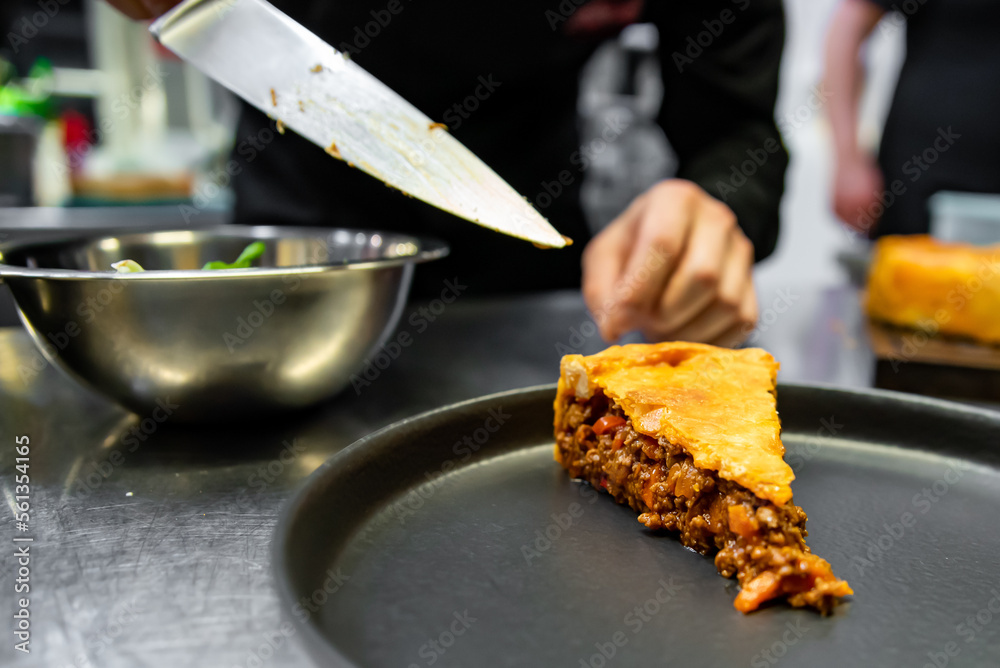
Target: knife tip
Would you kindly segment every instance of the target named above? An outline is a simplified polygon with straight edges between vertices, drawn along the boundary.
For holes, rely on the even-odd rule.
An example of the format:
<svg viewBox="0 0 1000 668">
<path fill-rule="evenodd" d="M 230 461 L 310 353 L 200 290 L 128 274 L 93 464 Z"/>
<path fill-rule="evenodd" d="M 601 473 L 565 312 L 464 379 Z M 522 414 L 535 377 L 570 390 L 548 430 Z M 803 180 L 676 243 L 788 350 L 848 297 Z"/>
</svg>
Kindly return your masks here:
<svg viewBox="0 0 1000 668">
<path fill-rule="evenodd" d="M 537 248 L 543 249 L 560 248 L 568 247 L 574 244 L 573 239 L 565 235 L 559 235 L 562 239 L 563 243 L 560 245 L 539 243 L 537 242 L 531 242 Z"/>
</svg>

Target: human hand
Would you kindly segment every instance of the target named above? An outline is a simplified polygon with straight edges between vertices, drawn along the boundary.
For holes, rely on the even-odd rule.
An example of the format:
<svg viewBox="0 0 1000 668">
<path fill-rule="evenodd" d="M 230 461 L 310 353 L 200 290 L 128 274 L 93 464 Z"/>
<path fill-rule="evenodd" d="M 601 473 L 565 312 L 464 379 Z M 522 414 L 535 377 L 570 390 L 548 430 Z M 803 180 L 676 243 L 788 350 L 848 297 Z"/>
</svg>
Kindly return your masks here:
<svg viewBox="0 0 1000 668">
<path fill-rule="evenodd" d="M 754 248 L 737 224 L 733 211 L 690 181 L 671 179 L 659 183 L 637 199 L 585 247 L 583 259 L 583 297 L 605 340 L 610 342 L 637 328 L 649 340 L 687 340 L 735 346 L 748 336 L 757 320 L 758 308 L 752 280 Z"/>
<path fill-rule="evenodd" d="M 182 0 L 107 0 L 109 4 L 117 9 L 130 18 L 136 20 L 147 20 L 156 18 L 163 14 L 176 5 Z"/>
<path fill-rule="evenodd" d="M 833 206 L 836 214 L 849 228 L 866 237 L 878 221 L 875 205 L 879 203 L 879 197 L 884 191 L 884 181 L 881 171 L 872 156 L 865 154 L 859 154 L 837 160 L 833 192 Z"/>
</svg>

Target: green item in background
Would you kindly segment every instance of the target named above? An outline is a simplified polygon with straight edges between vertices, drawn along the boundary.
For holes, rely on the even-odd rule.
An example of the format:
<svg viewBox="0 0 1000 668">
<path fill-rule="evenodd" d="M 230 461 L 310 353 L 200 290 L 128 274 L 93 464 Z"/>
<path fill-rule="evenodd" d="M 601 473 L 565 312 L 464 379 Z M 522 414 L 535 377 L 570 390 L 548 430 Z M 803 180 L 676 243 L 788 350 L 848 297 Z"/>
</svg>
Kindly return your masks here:
<svg viewBox="0 0 1000 668">
<path fill-rule="evenodd" d="M 27 78 L 17 82 L 11 78 L 0 87 L 0 114 L 25 117 L 34 116 L 45 118 L 54 118 L 51 93 L 53 86 L 54 73 L 52 64 L 47 58 L 41 57 L 34 62 Z"/>
</svg>

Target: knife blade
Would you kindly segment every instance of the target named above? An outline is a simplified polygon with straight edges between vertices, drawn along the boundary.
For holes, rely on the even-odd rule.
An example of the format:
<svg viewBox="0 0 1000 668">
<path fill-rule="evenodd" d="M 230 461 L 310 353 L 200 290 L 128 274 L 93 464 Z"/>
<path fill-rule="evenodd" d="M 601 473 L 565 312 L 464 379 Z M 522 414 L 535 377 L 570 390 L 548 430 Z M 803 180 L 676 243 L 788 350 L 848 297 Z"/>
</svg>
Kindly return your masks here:
<svg viewBox="0 0 1000 668">
<path fill-rule="evenodd" d="M 563 247 L 568 243 L 537 210 L 480 159 L 435 122 L 342 53 L 263 0 L 185 0 L 149 26 L 152 34 L 167 48 L 257 108 L 340 159 L 403 192 L 484 227 L 548 247 Z"/>
</svg>

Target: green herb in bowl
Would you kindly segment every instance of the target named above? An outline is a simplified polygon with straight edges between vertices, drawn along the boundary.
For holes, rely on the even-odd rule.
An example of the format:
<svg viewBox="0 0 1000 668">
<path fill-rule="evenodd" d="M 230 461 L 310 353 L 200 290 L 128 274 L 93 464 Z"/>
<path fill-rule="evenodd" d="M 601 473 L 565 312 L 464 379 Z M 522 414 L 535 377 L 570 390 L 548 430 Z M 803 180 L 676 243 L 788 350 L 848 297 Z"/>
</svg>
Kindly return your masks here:
<svg viewBox="0 0 1000 668">
<path fill-rule="evenodd" d="M 145 271 L 138 263 L 131 259 L 127 259 L 123 261 L 112 263 L 111 267 L 119 273 L 136 273 Z"/>
<path fill-rule="evenodd" d="M 266 248 L 265 243 L 257 241 L 252 243 L 245 247 L 236 260 L 232 264 L 221 261 L 210 261 L 203 266 L 201 270 L 212 270 L 229 269 L 250 268 L 252 262 L 262 256 Z M 127 259 L 119 262 L 112 263 L 112 268 L 119 273 L 133 273 L 145 271 L 138 263 L 131 259 Z"/>
</svg>

